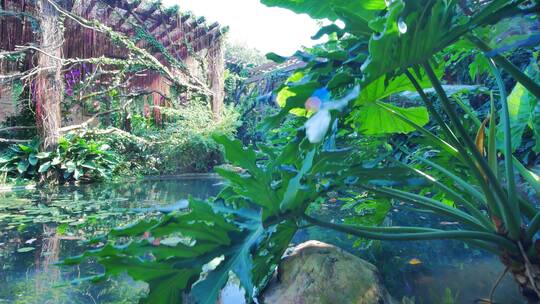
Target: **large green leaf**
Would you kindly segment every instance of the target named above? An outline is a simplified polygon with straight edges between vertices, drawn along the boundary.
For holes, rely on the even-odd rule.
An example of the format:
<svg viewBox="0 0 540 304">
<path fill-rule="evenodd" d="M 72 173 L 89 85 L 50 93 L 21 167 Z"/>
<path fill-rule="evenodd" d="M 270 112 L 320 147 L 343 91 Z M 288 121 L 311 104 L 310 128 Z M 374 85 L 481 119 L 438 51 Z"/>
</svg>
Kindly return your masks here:
<svg viewBox="0 0 540 304">
<path fill-rule="evenodd" d="M 540 103 L 537 98 L 526 89 L 521 83 L 518 82 L 508 97 L 508 108 L 510 116 L 511 133 L 512 137 L 511 138 L 513 150 L 517 149 L 521 144 L 524 131 L 528 127 L 532 129 L 536 139 L 535 152 L 540 152 Z M 535 58 L 533 56 L 533 60 L 526 70 L 526 74 L 536 81 L 540 83 L 540 70 Z M 498 126 L 499 131 L 497 136 L 500 140 L 503 136 L 502 127 Z M 502 139 L 497 142 L 502 143 Z"/>
<path fill-rule="evenodd" d="M 211 205 L 206 202 L 190 200 L 188 212 L 178 212 L 167 215 L 160 219 L 140 222 L 111 232 L 109 242 L 99 249 L 86 251 L 83 255 L 64 260 L 63 264 L 68 265 L 77 264 L 90 257 L 94 258 L 105 267 L 105 275 L 118 275 L 125 272 L 135 280 L 148 282 L 150 288 L 145 303 L 182 303 L 182 294 L 191 292 L 197 303 L 216 303 L 221 290 L 228 281 L 230 273 L 234 273 L 239 279 L 249 298 L 253 297 L 261 288 L 283 254 L 297 228 L 293 222 L 279 222 L 268 227 L 263 227 L 260 213 L 255 209 L 231 209 L 222 205 Z M 133 239 L 126 244 L 116 244 L 117 237 Z M 265 248 L 265 255 L 254 255 L 254 248 Z"/>
<path fill-rule="evenodd" d="M 384 75 L 367 85 L 361 92 L 359 96 L 354 102 L 355 110 L 351 112 L 348 121 L 352 123 L 358 130 L 367 135 L 373 135 L 399 133 L 408 133 L 416 130 L 414 126 L 397 116 L 402 115 L 413 123 L 421 127 L 425 125 L 429 122 L 429 117 L 426 107 L 401 108 L 387 103 L 380 103 L 380 101 L 396 94 L 408 91 L 414 91 L 415 89 L 411 82 L 404 73 L 395 77 L 391 77 Z M 427 77 L 422 74 L 418 83 L 423 88 L 429 88 L 431 85 Z M 438 73 L 442 73 L 439 69 Z"/>
<path fill-rule="evenodd" d="M 302 189 L 302 185 L 301 181 L 304 177 L 312 168 L 316 150 L 312 148 L 303 159 L 302 165 L 299 171 L 295 177 L 289 180 L 287 187 L 282 200 L 280 203 L 280 208 L 282 211 L 289 210 L 297 210 L 301 205 L 305 201 L 302 199 L 298 199 L 298 195 L 302 195 L 301 191 L 306 189 Z"/>
<path fill-rule="evenodd" d="M 305 13 L 315 19 L 326 19 L 335 20 L 340 17 L 336 11 L 356 12 L 358 14 L 363 14 L 366 19 L 369 15 L 373 15 L 375 11 L 384 9 L 386 5 L 384 0 L 261 0 L 262 3 L 271 7 L 277 6 L 291 10 L 297 13 Z"/>
<path fill-rule="evenodd" d="M 312 95 L 315 90 L 319 88 L 319 84 L 315 82 L 308 82 L 308 83 L 297 85 L 292 85 L 286 86 L 279 91 L 276 97 L 277 104 L 284 109 L 288 109 L 291 113 L 297 115 L 302 116 L 306 114 L 304 107 L 306 100 Z"/>
<path fill-rule="evenodd" d="M 384 75 L 380 77 L 363 88 L 359 96 L 353 104 L 357 106 L 376 101 L 382 100 L 392 95 L 408 91 L 412 92 L 416 90 L 409 79 L 404 73 L 395 77 L 391 77 Z M 423 73 L 418 81 L 419 85 L 423 88 L 430 88 L 431 84 L 428 78 Z M 437 74 L 442 76 L 442 69 L 438 69 Z"/>
<path fill-rule="evenodd" d="M 425 107 L 415 107 L 405 108 L 383 103 L 384 107 L 376 103 L 368 103 L 352 113 L 351 118 L 354 122 L 355 128 L 365 135 L 374 135 L 400 133 L 408 133 L 416 130 L 415 128 L 395 115 L 396 112 L 404 116 L 417 125 L 423 126 L 429 122 L 429 116 Z"/>
<path fill-rule="evenodd" d="M 479 9 L 472 17 L 463 17 L 456 0 L 443 1 L 433 0 L 397 0 L 391 1 L 385 15 L 371 20 L 370 25 L 377 33 L 372 35 L 369 44 L 369 57 L 363 67 L 365 75 L 364 82 L 369 83 L 377 79 L 382 75 L 396 73 L 401 69 L 410 67 L 430 59 L 437 53 L 450 45 L 477 27 L 487 24 L 493 19 L 518 5 L 520 1 L 511 1 L 495 0 Z"/>
<path fill-rule="evenodd" d="M 373 24 L 379 24 L 380 36 L 371 38 L 369 45 L 369 58 L 363 69 L 368 83 L 387 73 L 394 73 L 396 69 L 409 67 L 431 58 L 434 53 L 441 49 L 441 44 L 455 25 L 455 1 L 407 0 L 407 1 L 398 0 L 391 3 L 385 16 L 373 21 Z"/>
<path fill-rule="evenodd" d="M 240 140 L 231 140 L 224 136 L 214 136 L 215 140 L 219 143 L 223 145 L 227 159 L 233 164 L 239 167 L 247 170 L 247 172 L 241 173 L 222 168 L 216 168 L 217 173 L 228 180 L 231 185 L 238 194 L 243 196 L 250 200 L 253 204 L 257 205 L 263 209 L 263 216 L 265 220 L 268 216 L 276 215 L 279 211 L 279 203 L 280 199 L 277 193 L 271 188 L 272 180 L 272 172 L 267 172 L 258 167 L 255 151 L 250 147 L 244 149 Z"/>
<path fill-rule="evenodd" d="M 17 171 L 21 174 L 25 174 L 28 169 L 30 165 L 29 161 L 27 160 L 20 160 L 17 166 Z"/>
</svg>

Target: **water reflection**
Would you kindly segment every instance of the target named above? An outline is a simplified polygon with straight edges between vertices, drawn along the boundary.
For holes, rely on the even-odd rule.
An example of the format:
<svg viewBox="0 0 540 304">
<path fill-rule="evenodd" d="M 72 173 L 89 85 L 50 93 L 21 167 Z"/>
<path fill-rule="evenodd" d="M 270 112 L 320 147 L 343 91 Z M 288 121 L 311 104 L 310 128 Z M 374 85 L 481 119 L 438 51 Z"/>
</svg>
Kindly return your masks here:
<svg viewBox="0 0 540 304">
<path fill-rule="evenodd" d="M 0 303 L 136 303 L 146 290 L 145 284 L 133 282 L 127 277 L 106 281 L 96 285 L 86 282 L 76 285 L 68 284 L 73 280 L 100 273 L 101 269 L 96 263 L 89 262 L 73 269 L 57 267 L 54 263 L 62 258 L 80 253 L 85 249 L 78 241 L 88 239 L 105 232 L 112 228 L 124 225 L 150 215 L 139 211 L 162 206 L 171 205 L 190 196 L 204 199 L 217 194 L 221 188 L 220 180 L 211 178 L 194 179 L 159 180 L 112 184 L 89 185 L 78 187 L 69 187 L 0 194 Z"/>
<path fill-rule="evenodd" d="M 68 283 L 74 280 L 101 273 L 101 267 L 90 261 L 76 268 L 60 268 L 54 265 L 57 260 L 81 253 L 85 248 L 78 242 L 103 233 L 114 227 L 121 226 L 153 214 L 136 212 L 178 204 L 190 195 L 199 198 L 205 198 L 216 195 L 222 187 L 220 179 L 200 179 L 164 180 L 83 186 L 0 194 L 0 303 L 137 303 L 139 298 L 147 291 L 145 284 L 131 281 L 128 276 L 95 284 L 84 282 L 75 286 Z M 453 241 L 413 242 L 357 242 L 345 235 L 324 230 L 309 228 L 297 232 L 294 243 L 315 239 L 334 244 L 368 260 L 377 266 L 389 291 L 398 299 L 405 297 L 414 298 L 416 304 L 431 303 L 473 303 L 476 299 L 488 296 L 493 283 L 503 268 L 495 257 Z M 502 283 L 495 296 L 497 303 L 509 304 L 522 302 L 514 282 L 508 276 Z M 393 212 L 388 220 L 398 225 L 422 225 L 428 220 L 433 224 L 441 223 L 442 219 L 421 217 L 417 214 L 404 212 Z M 334 221 L 343 216 L 343 211 L 339 211 L 339 206 L 324 205 L 318 215 Z M 222 295 L 237 299 L 239 293 L 234 289 L 229 289 Z M 355 242 L 361 247 L 353 247 Z"/>
</svg>

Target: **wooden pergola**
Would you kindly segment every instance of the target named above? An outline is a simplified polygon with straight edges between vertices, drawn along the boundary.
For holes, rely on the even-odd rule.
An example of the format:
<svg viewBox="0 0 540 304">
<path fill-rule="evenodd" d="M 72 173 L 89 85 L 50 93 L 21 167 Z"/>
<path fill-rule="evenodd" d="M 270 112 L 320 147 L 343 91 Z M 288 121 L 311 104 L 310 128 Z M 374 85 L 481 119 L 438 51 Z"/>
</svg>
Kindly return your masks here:
<svg viewBox="0 0 540 304">
<path fill-rule="evenodd" d="M 126 48 L 113 40 L 106 32 L 130 38 L 136 47 L 141 49 L 143 55 L 148 54 L 147 59 L 163 66 L 162 70 L 148 72 L 142 77 L 134 77 L 131 85 L 158 93 L 154 94 L 155 106 L 159 106 L 163 96 L 167 94 L 170 86 L 180 84 L 187 87 L 188 94 L 202 94 L 211 98 L 214 113 L 219 116 L 223 104 L 224 94 L 223 76 L 224 70 L 224 63 L 222 51 L 222 37 L 229 29 L 216 23 L 207 23 L 204 17 L 198 17 L 189 12 L 181 13 L 177 7 L 164 7 L 160 2 L 143 0 L 41 0 L 77 18 L 65 18 L 64 27 L 62 57 L 69 60 L 104 57 L 115 59 L 128 59 Z M 11 75 L 36 67 L 36 59 L 29 56 L 23 66 L 4 61 L 2 55 L 25 47 L 32 48 L 40 34 L 33 27 L 33 22 L 39 20 L 39 11 L 35 0 L 0 0 L 0 7 L 3 12 L 13 12 L 13 14 L 0 14 L 0 82 L 0 103 L 8 97 L 4 89 L 10 86 L 8 82 L 2 80 L 10 79 Z M 77 21 L 78 17 L 93 24 L 99 23 L 101 31 Z"/>
<path fill-rule="evenodd" d="M 133 23 L 145 28 L 149 34 L 166 47 L 168 51 L 179 59 L 184 60 L 190 56 L 190 52 L 196 53 L 211 46 L 213 43 L 220 42 L 220 38 L 227 28 L 220 28 L 218 23 L 207 24 L 204 17 L 197 17 L 188 12 L 182 13 L 174 9 L 164 8 L 159 2 L 118 0 L 82 0 L 77 2 L 81 5 L 76 9 L 85 17 L 91 17 L 96 19 L 110 27 L 115 31 L 131 36 L 135 34 Z M 164 60 L 163 54 L 157 54 L 158 59 Z M 188 50 L 188 44 L 192 46 L 192 50 Z M 142 43 L 140 47 L 146 47 Z"/>
</svg>

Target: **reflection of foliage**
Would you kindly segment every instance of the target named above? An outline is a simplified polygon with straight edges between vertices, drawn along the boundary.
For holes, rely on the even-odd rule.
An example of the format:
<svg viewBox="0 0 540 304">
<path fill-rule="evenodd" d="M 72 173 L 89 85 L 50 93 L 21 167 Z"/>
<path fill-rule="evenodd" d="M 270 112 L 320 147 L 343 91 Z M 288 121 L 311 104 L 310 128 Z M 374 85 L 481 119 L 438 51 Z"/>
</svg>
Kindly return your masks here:
<svg viewBox="0 0 540 304">
<path fill-rule="evenodd" d="M 55 281 L 50 279 L 50 274 L 46 273 L 39 273 L 26 278 L 19 279 L 18 283 L 8 289 L 0 288 L 0 298 L 5 299 L 9 299 L 10 303 L 17 304 L 40 303 L 48 302 L 60 304 L 80 304 L 92 302 L 116 304 L 136 304 L 145 292 L 145 288 L 143 284 L 132 282 L 128 280 L 108 280 L 99 285 L 94 285 L 87 282 L 81 284 L 73 285 L 68 281 Z"/>
<path fill-rule="evenodd" d="M 53 228 L 57 237 L 61 240 L 60 257 L 76 253 L 85 248 L 75 240 L 87 240 L 107 232 L 113 227 L 123 226 L 143 218 L 158 218 L 159 214 L 154 213 L 152 207 L 173 204 L 178 200 L 190 194 L 196 197 L 205 198 L 216 194 L 220 187 L 213 186 L 219 179 L 195 179 L 152 182 L 111 183 L 43 189 L 25 192 L 0 193 L 0 244 L 0 257 L 3 263 L 0 279 L 0 298 L 11 302 L 20 299 L 19 303 L 41 303 L 50 298 L 55 303 L 88 303 L 92 298 L 100 303 L 136 303 L 140 295 L 145 292 L 144 284 L 135 284 L 127 278 L 122 277 L 117 280 L 108 280 L 98 285 L 82 282 L 74 286 L 68 285 L 70 280 L 80 278 L 81 274 L 91 274 L 101 270 L 95 263 L 86 263 L 78 270 L 61 272 L 60 281 L 52 281 L 51 271 L 59 269 L 49 264 L 49 271 L 36 267 L 35 271 L 28 272 L 26 276 L 22 274 L 35 265 L 42 265 L 41 259 L 52 259 L 48 252 L 38 253 L 46 241 L 45 226 Z M 17 253 L 17 248 L 32 247 L 36 249 L 28 253 Z M 35 283 L 39 283 L 40 288 L 36 289 Z M 50 262 L 55 262 L 57 255 Z M 39 260 L 34 260 L 37 254 Z"/>
<path fill-rule="evenodd" d="M 25 192 L 6 193 L 0 195 L 0 226 L 12 230 L 25 231 L 33 228 L 33 224 L 55 224 L 59 233 L 64 234 L 76 234 L 81 231 L 85 232 L 84 238 L 90 238 L 94 235 L 108 231 L 112 227 L 117 227 L 149 215 L 140 211 L 161 204 L 173 204 L 181 198 L 186 197 L 188 193 L 195 197 L 204 198 L 215 195 L 219 188 L 211 187 L 217 180 L 209 180 L 176 180 L 156 182 L 141 182 L 97 184 L 80 186 L 75 188 L 69 187 L 54 188 Z"/>
</svg>

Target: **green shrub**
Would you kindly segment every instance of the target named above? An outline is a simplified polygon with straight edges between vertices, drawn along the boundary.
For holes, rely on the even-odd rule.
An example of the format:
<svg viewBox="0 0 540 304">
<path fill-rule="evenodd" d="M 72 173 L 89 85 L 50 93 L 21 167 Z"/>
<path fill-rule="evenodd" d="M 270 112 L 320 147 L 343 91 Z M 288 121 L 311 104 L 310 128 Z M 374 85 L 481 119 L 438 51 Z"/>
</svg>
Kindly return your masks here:
<svg viewBox="0 0 540 304">
<path fill-rule="evenodd" d="M 208 105 L 194 99 L 190 104 L 176 109 L 164 108 L 160 109 L 166 118 L 163 126 L 160 130 L 151 123 L 151 119 L 147 119 L 139 115 L 134 115 L 132 119 L 132 134 L 124 132 L 115 132 L 104 134 L 96 134 L 88 133 L 84 137 L 109 144 L 118 157 L 119 162 L 115 172 L 116 176 L 134 176 L 211 172 L 214 166 L 224 163 L 223 149 L 212 139 L 212 134 L 234 135 L 239 125 L 239 114 L 233 106 L 226 106 L 219 120 L 215 119 Z"/>
<path fill-rule="evenodd" d="M 0 172 L 2 172 L 11 178 L 33 180 L 38 180 L 44 176 L 58 176 L 59 182 L 63 182 L 83 181 L 87 182 L 110 178 L 118 162 L 114 154 L 108 151 L 110 147 L 105 143 L 85 139 L 75 135 L 71 135 L 61 139 L 56 150 L 52 152 L 41 152 L 39 146 L 39 141 L 34 141 L 27 145 L 20 144 L 12 146 L 0 156 Z"/>
<path fill-rule="evenodd" d="M 188 172 L 192 173 L 209 172 L 217 165 L 222 164 L 224 160 L 223 152 L 220 146 L 213 139 L 199 134 L 195 133 L 193 134 L 189 134 L 184 143 L 177 146 L 166 146 L 171 149 L 167 153 L 163 168 L 165 173 L 173 173 Z"/>
<path fill-rule="evenodd" d="M 160 139 L 164 142 L 158 154 L 163 161 L 162 172 L 170 173 L 199 172 L 207 172 L 211 171 L 213 167 L 222 163 L 224 158 L 222 150 L 218 144 L 211 138 L 211 134 L 223 134 L 230 135 L 234 134 L 238 125 L 238 114 L 234 108 L 230 107 L 226 107 L 220 119 L 216 121 L 208 107 L 199 103 L 193 103 L 193 104 L 180 110 L 175 110 L 169 113 L 177 118 L 176 122 L 167 124 L 166 128 Z"/>
<path fill-rule="evenodd" d="M 0 172 L 4 173 L 9 177 L 14 177 L 24 179 L 34 179 L 38 174 L 39 165 L 41 160 L 50 158 L 50 153 L 45 153 L 39 152 L 39 141 L 34 141 L 26 145 L 22 144 L 12 145 L 0 155 Z"/>
</svg>

